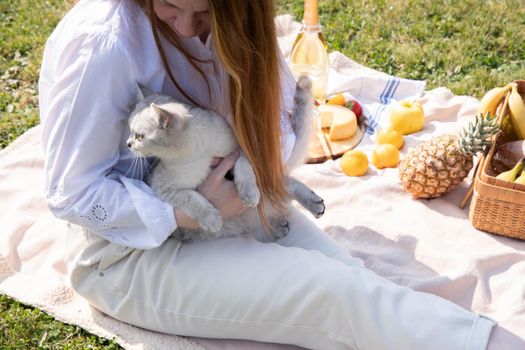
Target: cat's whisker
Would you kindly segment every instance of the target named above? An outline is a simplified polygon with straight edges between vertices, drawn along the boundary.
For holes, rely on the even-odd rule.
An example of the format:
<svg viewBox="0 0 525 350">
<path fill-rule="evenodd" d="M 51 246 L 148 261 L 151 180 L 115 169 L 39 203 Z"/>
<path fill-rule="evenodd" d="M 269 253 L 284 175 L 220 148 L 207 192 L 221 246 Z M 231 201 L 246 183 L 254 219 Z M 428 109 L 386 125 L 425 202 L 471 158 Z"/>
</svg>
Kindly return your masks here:
<svg viewBox="0 0 525 350">
<path fill-rule="evenodd" d="M 125 176 L 129 176 L 136 179 L 136 175 L 140 172 L 140 175 L 142 175 L 142 162 L 141 164 L 142 160 L 146 158 L 134 151 L 132 151 L 132 161 L 130 167 L 127 172 Z"/>
<path fill-rule="evenodd" d="M 144 180 L 147 176 L 152 168 L 151 164 L 149 162 L 148 158 L 144 156 L 140 156 L 139 158 L 140 162 L 140 178 Z"/>
<path fill-rule="evenodd" d="M 139 172 L 140 162 L 140 155 L 139 155 L 135 153 L 134 154 L 133 172 L 132 174 L 134 178 L 135 177 L 136 177 L 138 170 Z"/>
<path fill-rule="evenodd" d="M 144 178 L 144 162 L 147 162 L 146 157 L 141 156 L 137 158 L 138 160 L 138 175 L 141 177 L 139 177 L 142 181 Z"/>
<path fill-rule="evenodd" d="M 133 177 L 133 173 L 135 161 L 135 155 L 133 154 L 131 159 L 131 163 L 127 171 L 124 176 L 127 177 Z"/>
<path fill-rule="evenodd" d="M 152 166 L 147 158 L 145 158 L 146 166 L 146 167 L 148 171 L 152 169 Z"/>
<path fill-rule="evenodd" d="M 145 165 L 149 164 L 146 157 L 141 157 L 140 160 L 140 169 L 139 167 L 140 173 L 140 179 L 144 180 L 144 173 Z M 147 164 L 144 164 L 145 163 Z"/>
</svg>

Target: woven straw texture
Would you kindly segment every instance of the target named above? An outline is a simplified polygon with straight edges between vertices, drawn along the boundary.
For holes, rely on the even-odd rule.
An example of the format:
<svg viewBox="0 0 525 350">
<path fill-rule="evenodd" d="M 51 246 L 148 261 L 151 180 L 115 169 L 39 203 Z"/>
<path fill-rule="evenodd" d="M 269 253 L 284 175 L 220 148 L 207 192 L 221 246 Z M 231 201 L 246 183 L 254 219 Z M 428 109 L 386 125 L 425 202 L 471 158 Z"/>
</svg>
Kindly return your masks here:
<svg viewBox="0 0 525 350">
<path fill-rule="evenodd" d="M 491 168 L 491 162 L 493 158 L 497 147 L 502 141 L 502 136 L 500 133 L 494 140 L 486 157 L 480 161 L 474 180 L 474 189 L 473 198 L 470 206 L 469 217 L 474 227 L 480 230 L 513 238 L 525 240 L 525 186 L 502 180 L 496 178 Z M 508 114 L 508 94 L 498 109 L 498 113 L 497 117 L 501 121 L 503 117 Z M 525 80 L 518 80 L 518 91 L 523 96 L 525 93 Z"/>
</svg>

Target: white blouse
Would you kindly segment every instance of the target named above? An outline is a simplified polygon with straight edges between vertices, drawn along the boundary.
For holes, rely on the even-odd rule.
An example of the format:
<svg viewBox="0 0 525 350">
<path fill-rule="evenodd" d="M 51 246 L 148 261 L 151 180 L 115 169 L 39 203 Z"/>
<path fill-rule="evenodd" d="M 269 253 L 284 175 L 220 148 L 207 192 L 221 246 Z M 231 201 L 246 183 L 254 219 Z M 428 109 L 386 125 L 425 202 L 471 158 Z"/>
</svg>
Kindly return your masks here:
<svg viewBox="0 0 525 350">
<path fill-rule="evenodd" d="M 141 250 L 158 246 L 177 228 L 172 206 L 158 198 L 143 181 L 147 168 L 147 164 L 132 164 L 132 154 L 125 143 L 129 134 L 128 121 L 137 83 L 159 92 L 173 96 L 182 101 L 188 102 L 172 83 L 162 65 L 148 19 L 132 0 L 85 0 L 77 3 L 58 25 L 46 44 L 39 82 L 40 115 L 43 126 L 43 144 L 45 155 L 45 191 L 49 207 L 55 216 L 82 226 L 110 241 Z M 164 41 L 164 47 L 174 76 L 187 93 L 204 106 L 213 109 L 231 122 L 231 114 L 227 106 L 228 96 L 226 75 L 214 53 L 210 38 L 204 43 L 197 37 L 182 40 L 184 46 L 194 56 L 212 62 L 199 64 L 207 76 L 212 92 L 210 97 L 205 81 L 180 52 Z M 289 118 L 292 109 L 295 81 L 282 58 L 281 80 L 283 94 L 281 110 L 281 119 L 283 159 L 287 159 L 295 141 Z"/>
</svg>

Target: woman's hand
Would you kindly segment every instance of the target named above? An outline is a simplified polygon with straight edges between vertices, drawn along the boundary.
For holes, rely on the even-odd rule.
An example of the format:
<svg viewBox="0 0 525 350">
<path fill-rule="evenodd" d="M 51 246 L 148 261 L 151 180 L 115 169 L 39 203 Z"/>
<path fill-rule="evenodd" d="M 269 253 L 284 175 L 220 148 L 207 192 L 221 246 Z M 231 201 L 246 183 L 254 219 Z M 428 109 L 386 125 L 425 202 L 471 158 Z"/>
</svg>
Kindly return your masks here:
<svg viewBox="0 0 525 350">
<path fill-rule="evenodd" d="M 210 165 L 214 168 L 205 180 L 200 186 L 198 190 L 202 195 L 208 199 L 213 206 L 219 210 L 223 219 L 239 215 L 247 209 L 247 206 L 242 203 L 234 182 L 225 179 L 226 174 L 234 165 L 239 156 L 239 151 L 234 151 L 224 158 L 214 157 Z M 189 216 L 183 211 L 174 207 L 174 213 L 177 226 L 190 229 L 196 229 L 200 227 L 197 221 Z"/>
<path fill-rule="evenodd" d="M 247 208 L 247 206 L 241 202 L 237 189 L 233 181 L 230 181 L 225 178 L 226 173 L 233 167 L 240 154 L 239 151 L 234 151 L 221 160 L 208 176 L 198 189 L 201 194 L 208 199 L 213 206 L 219 210 L 223 219 L 230 218 L 242 214 Z"/>
</svg>

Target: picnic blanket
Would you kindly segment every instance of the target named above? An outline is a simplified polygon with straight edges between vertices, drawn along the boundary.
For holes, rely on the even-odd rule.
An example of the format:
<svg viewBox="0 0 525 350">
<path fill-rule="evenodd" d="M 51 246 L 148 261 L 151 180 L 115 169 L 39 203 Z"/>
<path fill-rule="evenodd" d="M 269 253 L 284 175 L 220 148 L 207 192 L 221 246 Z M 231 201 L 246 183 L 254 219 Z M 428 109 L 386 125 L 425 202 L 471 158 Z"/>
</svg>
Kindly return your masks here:
<svg viewBox="0 0 525 350">
<path fill-rule="evenodd" d="M 509 331 L 525 339 L 525 242 L 486 233 L 474 229 L 468 219 L 468 210 L 457 207 L 466 192 L 468 181 L 452 192 L 436 200 L 415 200 L 402 190 L 396 169 L 375 170 L 372 166 L 364 177 L 350 178 L 341 173 L 338 159 L 323 163 L 300 166 L 293 174 L 306 183 L 325 199 L 327 213 L 316 223 L 326 232 L 378 274 L 399 284 L 446 298 L 464 307 L 492 318 Z M 295 347 L 246 341 L 187 338 L 157 333 L 130 326 L 105 315 L 91 307 L 69 287 L 65 274 L 63 238 L 69 232 L 66 223 L 53 217 L 43 199 L 43 157 L 41 143 L 41 127 L 36 125 L 0 153 L 0 292 L 49 313 L 62 321 L 80 326 L 95 334 L 112 339 L 127 349 L 298 349 Z M 330 56 L 329 93 L 348 91 L 361 102 L 370 121 L 368 131 L 358 148 L 370 154 L 374 145 L 374 131 L 388 123 L 388 111 L 393 102 L 404 98 L 417 99 L 423 103 L 426 116 L 425 129 L 406 138 L 403 154 L 411 147 L 436 135 L 456 131 L 473 117 L 479 101 L 471 97 L 453 95 L 446 87 L 425 92 L 425 82 L 397 78 L 363 67 L 340 53 L 334 51 Z M 281 48 L 287 55 L 299 26 L 290 16 L 281 16 L 276 19 Z"/>
</svg>

